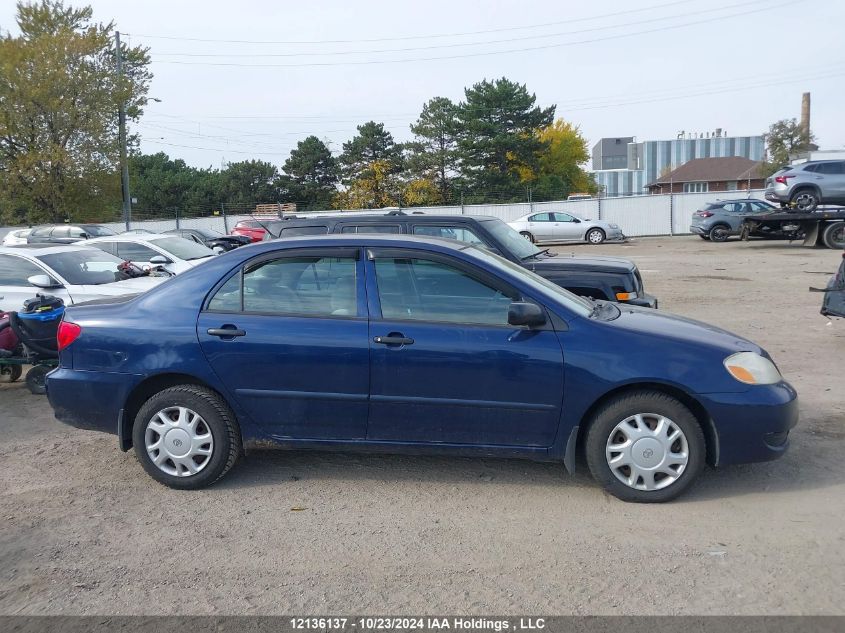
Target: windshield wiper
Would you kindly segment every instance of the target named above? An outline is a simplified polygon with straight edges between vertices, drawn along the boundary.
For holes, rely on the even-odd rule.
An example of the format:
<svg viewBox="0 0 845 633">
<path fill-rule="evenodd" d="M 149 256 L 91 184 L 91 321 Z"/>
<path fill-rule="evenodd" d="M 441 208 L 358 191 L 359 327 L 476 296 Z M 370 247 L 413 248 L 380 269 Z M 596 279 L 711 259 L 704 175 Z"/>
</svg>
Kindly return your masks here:
<svg viewBox="0 0 845 633">
<path fill-rule="evenodd" d="M 544 253 L 548 253 L 548 249 L 543 249 L 545 250 L 539 250 L 536 252 L 521 258 L 521 261 L 527 261 L 527 260 L 535 258 Z"/>
</svg>

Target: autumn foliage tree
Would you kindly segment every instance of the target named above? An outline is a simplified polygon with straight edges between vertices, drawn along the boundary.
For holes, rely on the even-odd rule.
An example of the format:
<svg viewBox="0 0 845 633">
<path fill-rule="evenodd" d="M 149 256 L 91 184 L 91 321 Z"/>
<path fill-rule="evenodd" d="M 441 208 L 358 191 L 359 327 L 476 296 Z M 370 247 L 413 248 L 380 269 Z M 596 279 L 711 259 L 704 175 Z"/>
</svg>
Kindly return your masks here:
<svg viewBox="0 0 845 633">
<path fill-rule="evenodd" d="M 145 104 L 151 75 L 148 69 L 149 59 L 146 48 L 123 46 L 125 76 L 117 77 L 112 37 L 113 24 L 95 23 L 91 7 L 73 8 L 58 0 L 42 0 L 36 3 L 17 3 L 17 24 L 21 33 L 16 36 L 7 34 L 0 38 L 0 206 L 0 215 L 5 222 L 60 221 L 82 210 L 89 215 L 104 212 L 119 199 L 118 141 L 117 118 L 118 104 L 125 101 L 128 120 L 138 119 Z"/>
</svg>

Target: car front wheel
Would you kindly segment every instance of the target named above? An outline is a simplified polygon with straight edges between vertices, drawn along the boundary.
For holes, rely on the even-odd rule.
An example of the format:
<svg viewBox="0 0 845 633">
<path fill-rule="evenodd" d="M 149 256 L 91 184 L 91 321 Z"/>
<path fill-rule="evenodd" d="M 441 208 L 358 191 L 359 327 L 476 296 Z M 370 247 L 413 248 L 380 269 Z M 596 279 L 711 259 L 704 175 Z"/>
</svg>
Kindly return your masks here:
<svg viewBox="0 0 845 633">
<path fill-rule="evenodd" d="M 600 244 L 604 242 L 606 236 L 603 230 L 595 228 L 588 231 L 586 235 L 586 241 L 592 244 Z"/>
<path fill-rule="evenodd" d="M 526 231 L 521 231 L 520 234 L 521 235 L 527 240 L 532 243 L 535 243 L 535 239 L 533 235 L 530 232 Z"/>
<path fill-rule="evenodd" d="M 197 489 L 210 485 L 225 475 L 234 465 L 241 452 L 240 434 L 234 415 L 220 396 L 206 388 L 195 385 L 185 384 L 164 389 L 147 400 L 136 415 L 133 428 L 133 442 L 137 457 L 148 474 L 161 483 L 175 489 Z"/>
<path fill-rule="evenodd" d="M 703 468 L 705 461 L 705 443 L 702 430 L 695 417 L 681 402 L 661 392 L 643 390 L 613 398 L 597 411 L 590 422 L 586 438 L 586 456 L 592 476 L 609 492 L 621 500 L 635 502 L 664 502 L 675 498 L 691 485 Z"/>
</svg>

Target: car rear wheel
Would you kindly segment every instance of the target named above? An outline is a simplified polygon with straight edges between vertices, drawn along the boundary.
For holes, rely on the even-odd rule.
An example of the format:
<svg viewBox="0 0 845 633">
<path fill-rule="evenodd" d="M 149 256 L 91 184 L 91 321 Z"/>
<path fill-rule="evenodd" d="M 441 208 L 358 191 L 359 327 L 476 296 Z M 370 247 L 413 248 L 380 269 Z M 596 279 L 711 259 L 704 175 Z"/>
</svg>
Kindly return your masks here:
<svg viewBox="0 0 845 633">
<path fill-rule="evenodd" d="M 234 465 L 241 451 L 240 434 L 234 415 L 220 396 L 208 389 L 195 385 L 186 384 L 164 389 L 147 400 L 136 415 L 133 428 L 133 442 L 137 457 L 148 474 L 161 483 L 175 489 L 197 489 L 210 485 L 225 475 Z"/>
<path fill-rule="evenodd" d="M 605 240 L 605 234 L 603 230 L 598 228 L 593 228 L 587 232 L 585 238 L 588 243 L 597 245 L 603 243 Z"/>
<path fill-rule="evenodd" d="M 625 501 L 640 502 L 664 502 L 675 498 L 691 485 L 703 468 L 705 461 L 705 443 L 702 429 L 689 409 L 676 399 L 661 392 L 643 390 L 613 398 L 596 412 L 589 424 L 586 439 L 586 456 L 592 475 L 608 492 Z"/>
<path fill-rule="evenodd" d="M 730 229 L 727 225 L 719 224 L 711 228 L 708 235 L 709 240 L 713 242 L 723 242 L 727 240 L 730 234 Z"/>
<path fill-rule="evenodd" d="M 814 212 L 819 203 L 819 196 L 815 190 L 805 188 L 797 191 L 790 197 L 790 203 L 796 210 L 804 212 Z"/>
<path fill-rule="evenodd" d="M 527 231 L 523 231 L 519 233 L 527 240 L 532 243 L 535 243 L 535 239 L 533 235 L 529 232 Z"/>
<path fill-rule="evenodd" d="M 845 222 L 836 222 L 829 225 L 824 229 L 823 236 L 823 242 L 828 248 L 840 250 L 845 248 Z"/>
</svg>

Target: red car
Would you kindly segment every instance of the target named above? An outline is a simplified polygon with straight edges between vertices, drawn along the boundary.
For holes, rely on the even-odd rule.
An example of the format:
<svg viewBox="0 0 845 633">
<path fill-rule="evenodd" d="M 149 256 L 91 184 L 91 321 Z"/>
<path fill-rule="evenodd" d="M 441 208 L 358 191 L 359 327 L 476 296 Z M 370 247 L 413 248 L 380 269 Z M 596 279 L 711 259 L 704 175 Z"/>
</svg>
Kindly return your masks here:
<svg viewBox="0 0 845 633">
<path fill-rule="evenodd" d="M 253 242 L 259 242 L 263 240 L 266 233 L 266 231 L 261 222 L 254 220 L 242 220 L 237 223 L 231 232 L 232 235 L 239 235 L 248 237 Z"/>
</svg>

